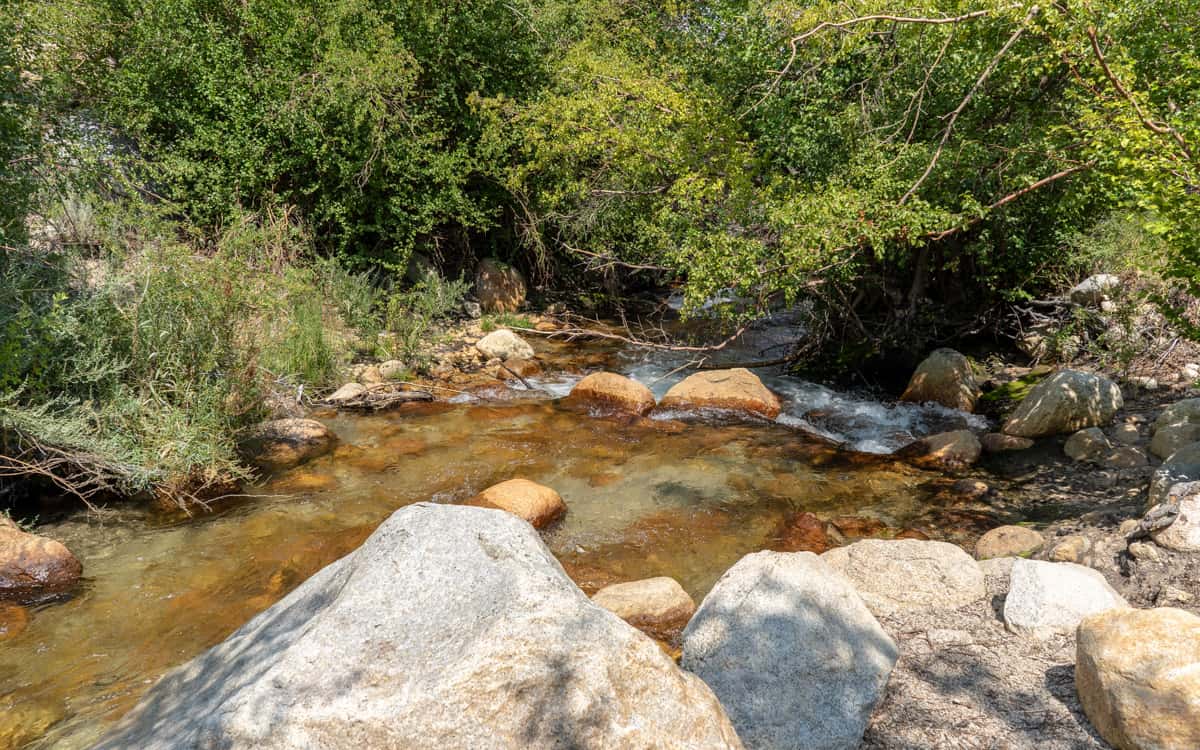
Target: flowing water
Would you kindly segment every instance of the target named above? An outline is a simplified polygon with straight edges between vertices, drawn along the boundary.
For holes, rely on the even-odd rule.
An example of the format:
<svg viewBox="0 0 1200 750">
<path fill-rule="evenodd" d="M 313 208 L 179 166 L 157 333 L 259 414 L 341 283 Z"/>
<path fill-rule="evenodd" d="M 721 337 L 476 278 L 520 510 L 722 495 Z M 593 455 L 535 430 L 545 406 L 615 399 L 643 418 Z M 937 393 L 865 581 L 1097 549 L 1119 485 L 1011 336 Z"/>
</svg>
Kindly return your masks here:
<svg viewBox="0 0 1200 750">
<path fill-rule="evenodd" d="M 318 570 L 353 549 L 392 511 L 417 501 L 460 502 L 494 483 L 519 475 L 556 488 L 569 505 L 566 518 L 543 535 L 572 577 L 588 592 L 611 582 L 661 575 L 674 576 L 699 601 L 723 571 L 746 553 L 776 545 L 782 524 L 797 511 L 812 511 L 823 518 L 852 517 L 843 527 L 919 528 L 936 539 L 963 536 L 961 514 L 943 498 L 944 480 L 880 456 L 919 435 L 963 425 L 971 417 L 946 410 L 884 404 L 778 376 L 767 381 L 785 400 L 785 413 L 775 422 L 731 422 L 680 414 L 644 419 L 598 418 L 566 409 L 556 401 L 579 377 L 565 375 L 533 381 L 533 391 L 513 390 L 494 402 L 460 396 L 457 403 L 417 405 L 380 415 L 319 414 L 342 438 L 337 452 L 270 480 L 203 516 L 185 519 L 129 508 L 75 516 L 41 530 L 67 544 L 83 562 L 87 581 L 71 598 L 30 608 L 24 630 L 0 642 L 0 747 L 85 747 L 131 706 L 160 674 L 214 644 Z M 670 374 L 677 360 L 618 352 L 602 350 L 606 365 L 649 383 L 658 397 L 683 374 Z"/>
</svg>

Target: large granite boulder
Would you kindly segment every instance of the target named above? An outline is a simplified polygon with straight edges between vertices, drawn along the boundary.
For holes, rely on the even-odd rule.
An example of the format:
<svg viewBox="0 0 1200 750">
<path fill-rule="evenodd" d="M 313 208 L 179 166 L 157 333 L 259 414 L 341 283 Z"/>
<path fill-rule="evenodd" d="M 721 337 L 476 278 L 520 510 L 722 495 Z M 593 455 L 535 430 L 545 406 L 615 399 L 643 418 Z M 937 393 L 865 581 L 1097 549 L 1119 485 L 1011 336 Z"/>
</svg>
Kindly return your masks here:
<svg viewBox="0 0 1200 750">
<path fill-rule="evenodd" d="M 1121 281 L 1118 276 L 1110 274 L 1097 274 L 1089 277 L 1071 289 L 1069 295 L 1072 302 L 1082 306 L 1097 306 L 1109 299 L 1110 295 L 1120 289 Z"/>
<path fill-rule="evenodd" d="M 164 676 L 97 748 L 103 750 L 295 749 L 424 748 L 739 748 L 741 744 L 713 693 L 697 677 L 684 672 L 650 639 L 589 600 L 568 577 L 528 523 L 494 510 L 422 503 L 397 511 L 356 551 L 325 568 L 214 648 Z"/>
<path fill-rule="evenodd" d="M 1164 460 L 1184 447 L 1200 441 L 1200 398 L 1192 398 L 1179 401 L 1165 408 L 1153 424 L 1150 452 Z"/>
<path fill-rule="evenodd" d="M 514 313 L 519 311 L 525 303 L 527 288 L 524 277 L 516 268 L 495 259 L 485 259 L 478 264 L 475 280 L 475 292 L 483 313 Z"/>
<path fill-rule="evenodd" d="M 716 409 L 726 411 L 745 412 L 773 420 L 781 412 L 781 403 L 777 396 L 768 389 L 755 374 L 744 368 L 735 369 L 698 372 L 688 377 L 668 390 L 659 405 L 666 410 Z"/>
<path fill-rule="evenodd" d="M 912 610 L 956 609 L 980 600 L 986 596 L 985 577 L 978 563 L 958 546 L 940 541 L 868 539 L 828 551 L 821 558 L 849 579 L 872 612 L 881 616 Z"/>
<path fill-rule="evenodd" d="M 723 575 L 701 604 L 684 633 L 682 666 L 700 676 L 717 694 L 747 748 L 766 750 L 850 750 L 858 747 L 872 712 L 881 697 L 898 654 L 896 644 L 881 628 L 848 581 L 811 553 L 758 552 L 744 557 Z"/>
<path fill-rule="evenodd" d="M 1105 376 L 1071 370 L 1061 370 L 1032 388 L 1005 423 L 1002 432 L 1021 437 L 1034 438 L 1073 432 L 1089 427 L 1106 425 L 1124 404 L 1120 388 Z"/>
<path fill-rule="evenodd" d="M 1017 558 L 1012 567 L 1009 590 L 1004 603 L 1003 618 L 1009 630 L 1039 638 L 1045 638 L 1072 632 L 1085 617 L 1114 608 L 1127 607 L 1127 603 L 1108 583 L 1102 574 L 1091 568 L 1068 562 L 1050 562 Z"/>
<path fill-rule="evenodd" d="M 949 348 L 943 348 L 934 351 L 920 364 L 912 376 L 901 398 L 904 401 L 919 403 L 934 402 L 950 408 L 968 412 L 973 411 L 980 394 L 980 390 L 970 363 L 961 353 Z"/>
<path fill-rule="evenodd" d="M 627 377 L 608 372 L 599 372 L 588 375 L 578 382 L 565 400 L 566 404 L 607 411 L 645 415 L 652 411 L 656 404 L 653 393 L 644 385 Z"/>
<path fill-rule="evenodd" d="M 287 418 L 264 422 L 247 429 L 239 441 L 239 451 L 243 459 L 262 470 L 270 472 L 284 470 L 329 453 L 336 447 L 338 440 L 335 433 L 319 421 L 301 418 Z"/>
<path fill-rule="evenodd" d="M 530 359 L 534 357 L 534 352 L 531 346 L 516 333 L 508 329 L 498 329 L 486 335 L 475 344 L 477 350 L 488 359 L 498 359 L 504 361 L 514 359 Z"/>
<path fill-rule="evenodd" d="M 1078 627 L 1075 683 L 1084 712 L 1102 737 L 1119 750 L 1194 750 L 1200 747 L 1200 617 L 1179 609 L 1163 608 L 1147 610 L 1119 609 L 1087 617 Z"/>
<path fill-rule="evenodd" d="M 61 542 L 23 531 L 0 513 L 0 598 L 28 600 L 68 590 L 78 582 L 82 573 L 82 564 Z"/>
</svg>

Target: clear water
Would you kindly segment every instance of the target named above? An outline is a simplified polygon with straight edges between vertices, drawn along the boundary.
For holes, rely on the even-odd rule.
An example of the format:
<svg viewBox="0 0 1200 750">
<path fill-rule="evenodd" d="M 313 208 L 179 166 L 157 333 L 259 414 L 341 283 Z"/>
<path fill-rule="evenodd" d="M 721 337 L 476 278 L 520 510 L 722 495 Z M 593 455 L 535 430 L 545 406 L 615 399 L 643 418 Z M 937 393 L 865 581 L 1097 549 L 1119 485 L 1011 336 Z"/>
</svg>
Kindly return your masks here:
<svg viewBox="0 0 1200 750">
<path fill-rule="evenodd" d="M 770 546 L 783 519 L 801 509 L 826 518 L 856 516 L 879 520 L 896 529 L 915 526 L 940 539 L 962 534 L 958 517 L 936 498 L 934 476 L 862 451 L 884 453 L 919 435 L 964 423 L 967 416 L 939 409 L 887 405 L 774 375 L 767 382 L 786 399 L 785 412 L 777 422 L 719 423 L 697 419 L 601 419 L 567 410 L 556 402 L 579 377 L 559 375 L 534 380 L 535 389 L 492 404 L 461 396 L 463 403 L 420 405 L 376 416 L 318 414 L 341 436 L 337 452 L 274 479 L 200 517 L 167 519 L 142 509 L 120 508 L 97 515 L 82 514 L 41 530 L 67 544 L 83 562 L 87 581 L 71 599 L 32 608 L 24 631 L 0 642 L 0 747 L 85 748 L 133 704 L 159 675 L 222 639 L 325 565 L 352 550 L 392 511 L 417 501 L 460 502 L 495 482 L 521 476 L 556 488 L 570 507 L 565 519 L 543 536 L 571 576 L 588 592 L 611 582 L 661 575 L 674 576 L 698 600 L 739 556 Z M 615 367 L 645 382 L 660 396 L 679 378 L 677 359 L 609 351 Z M 814 435 L 831 439 L 855 451 L 841 449 Z"/>
</svg>

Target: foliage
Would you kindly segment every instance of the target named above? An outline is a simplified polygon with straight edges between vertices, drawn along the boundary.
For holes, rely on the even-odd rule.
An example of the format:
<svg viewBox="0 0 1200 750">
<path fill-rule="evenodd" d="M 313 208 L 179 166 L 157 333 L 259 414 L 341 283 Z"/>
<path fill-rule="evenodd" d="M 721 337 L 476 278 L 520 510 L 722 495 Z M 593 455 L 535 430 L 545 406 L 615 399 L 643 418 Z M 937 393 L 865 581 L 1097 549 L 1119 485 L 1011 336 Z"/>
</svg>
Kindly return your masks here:
<svg viewBox="0 0 1200 750">
<path fill-rule="evenodd" d="M 480 322 L 481 330 L 486 333 L 494 331 L 501 328 L 533 328 L 533 322 L 527 317 L 510 313 L 498 313 L 484 316 Z"/>
<path fill-rule="evenodd" d="M 25 213 L 29 203 L 29 179 L 28 158 L 36 145 L 28 93 L 21 79 L 20 57 L 25 48 L 25 43 L 18 31 L 17 14 L 0 14 L 0 248 L 16 244 L 23 238 Z"/>
<path fill-rule="evenodd" d="M 410 289 L 393 292 L 387 301 L 386 314 L 385 355 L 403 360 L 408 367 L 420 371 L 427 368 L 431 338 L 434 334 L 436 325 L 449 319 L 459 311 L 470 285 L 464 279 L 446 280 L 433 274 L 425 276 Z"/>
</svg>

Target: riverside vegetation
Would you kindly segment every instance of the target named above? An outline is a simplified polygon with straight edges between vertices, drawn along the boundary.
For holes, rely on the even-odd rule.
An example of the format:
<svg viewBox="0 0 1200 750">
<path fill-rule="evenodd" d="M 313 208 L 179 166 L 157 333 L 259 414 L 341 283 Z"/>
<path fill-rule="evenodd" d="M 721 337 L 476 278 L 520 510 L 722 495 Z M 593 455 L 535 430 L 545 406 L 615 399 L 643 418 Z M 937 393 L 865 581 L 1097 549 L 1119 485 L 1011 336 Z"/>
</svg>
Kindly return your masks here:
<svg viewBox="0 0 1200 750">
<path fill-rule="evenodd" d="M 715 2 L 270 0 L 13 0 L 0 9 L 0 634 L 13 659 L 0 661 L 0 748 L 89 744 L 141 698 L 147 679 L 238 632 L 158 685 L 104 746 L 321 744 L 477 746 L 461 718 L 497 702 L 511 715 L 487 739 L 502 745 L 781 747 L 1196 747 L 1200 688 L 1171 670 L 1195 667 L 1194 615 L 1200 590 L 1197 500 L 1200 351 L 1200 5 L 1196 0 L 1060 3 L 719 0 Z M 260 672 L 225 674 L 240 648 L 285 673 L 334 642 L 293 633 L 316 610 L 333 621 L 379 618 L 394 636 L 423 628 L 470 641 L 454 670 L 492 685 L 509 661 L 535 667 L 529 690 L 469 693 L 451 714 L 391 697 L 373 706 L 400 722 L 358 726 L 313 684 L 282 697 L 280 727 L 256 724 Z M 523 657 L 423 605 L 422 580 L 447 577 L 438 560 L 470 560 L 491 589 L 517 592 L 492 614 L 515 643 L 540 644 Z M 230 611 L 205 625 L 161 605 L 128 632 L 111 617 L 142 591 Z M 392 615 L 369 581 L 396 564 L 408 570 L 409 608 Z M 161 637 L 164 649 L 120 670 L 92 658 Z M 185 541 L 188 528 L 245 570 L 242 584 Z M 599 704 L 553 706 L 555 680 L 606 696 Z M 356 663 L 365 676 L 433 665 L 414 651 L 409 662 Z M 579 588 L 659 641 L 661 652 L 579 596 Z M 633 652 L 632 685 L 595 678 Z M 846 649 L 795 655 L 785 644 L 831 638 Z M 480 611 L 492 606 L 452 575 L 443 584 Z M 164 549 L 197 570 L 159 578 Z M 770 710 L 729 659 L 773 690 Z M 347 578 L 360 582 L 339 606 L 325 595 Z M 182 718 L 171 735 L 157 728 L 163 705 Z M 417 535 L 423 547 L 397 552 L 386 540 Z M 535 526 L 488 526 L 501 510 Z M 309 614 L 272 607 L 285 594 Z M 652 714 L 633 694 L 658 695 Z"/>
</svg>

